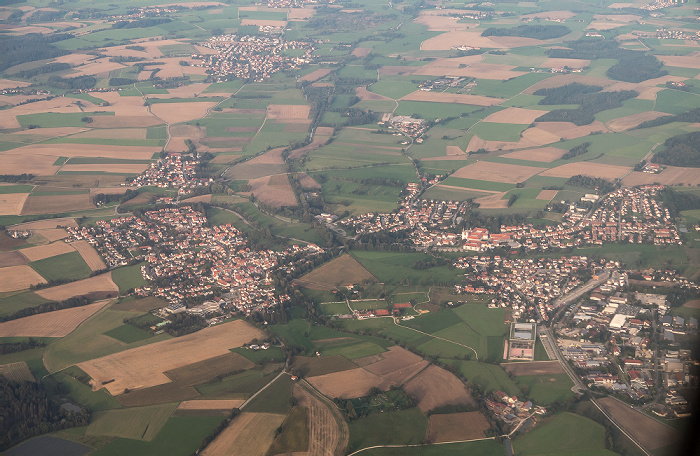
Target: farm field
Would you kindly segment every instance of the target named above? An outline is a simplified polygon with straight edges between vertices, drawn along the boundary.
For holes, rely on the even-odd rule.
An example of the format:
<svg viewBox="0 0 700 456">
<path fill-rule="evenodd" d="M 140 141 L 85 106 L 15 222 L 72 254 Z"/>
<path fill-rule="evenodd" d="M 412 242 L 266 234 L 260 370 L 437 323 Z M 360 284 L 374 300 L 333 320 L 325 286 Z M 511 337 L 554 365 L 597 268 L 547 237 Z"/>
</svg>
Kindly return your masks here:
<svg viewBox="0 0 700 456">
<path fill-rule="evenodd" d="M 272 443 L 275 429 L 283 423 L 285 416 L 280 414 L 260 413 L 254 413 L 244 412 L 233 420 L 229 426 L 211 443 L 207 447 L 201 454 L 211 456 L 264 454 Z"/>
<path fill-rule="evenodd" d="M 109 302 L 107 301 L 103 301 L 81 307 L 77 307 L 39 314 L 0 323 L 0 337 L 61 337 L 65 336 L 71 332 L 81 323 L 103 307 Z"/>
</svg>

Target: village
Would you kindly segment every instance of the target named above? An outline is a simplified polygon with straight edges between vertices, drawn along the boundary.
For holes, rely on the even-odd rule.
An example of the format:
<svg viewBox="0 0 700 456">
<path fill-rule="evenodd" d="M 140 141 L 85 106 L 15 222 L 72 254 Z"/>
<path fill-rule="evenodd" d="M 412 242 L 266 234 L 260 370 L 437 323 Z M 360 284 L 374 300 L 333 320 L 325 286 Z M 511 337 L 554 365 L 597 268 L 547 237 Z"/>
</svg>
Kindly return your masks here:
<svg viewBox="0 0 700 456">
<path fill-rule="evenodd" d="M 86 240 L 98 250 L 110 268 L 145 261 L 141 268 L 142 275 L 150 284 L 133 290 L 140 296 L 157 296 L 171 303 L 166 310 L 170 313 L 184 312 L 193 306 L 192 313 L 202 313 L 203 308 L 196 308 L 207 300 L 219 303 L 224 296 L 223 307 L 245 313 L 277 306 L 290 298 L 276 293 L 270 274 L 274 271 L 283 270 L 290 274 L 295 268 L 292 258 L 304 258 L 324 251 L 312 243 L 303 247 L 293 246 L 282 252 L 250 249 L 242 233 L 230 224 L 209 227 L 206 216 L 188 206 L 166 208 L 145 212 L 142 217 L 128 216 L 99 222 L 93 227 L 70 228 L 71 240 Z"/>
<path fill-rule="evenodd" d="M 202 60 L 201 66 L 208 68 L 208 72 L 219 82 L 234 78 L 258 82 L 262 82 L 277 72 L 301 68 L 301 67 L 311 62 L 311 55 L 315 48 L 311 43 L 294 40 L 286 40 L 277 37 L 228 34 L 214 37 L 202 44 L 202 46 L 218 51 L 216 55 L 201 55 L 195 54 L 191 57 Z M 285 55 L 289 50 L 303 50 L 303 54 L 296 57 Z"/>
<path fill-rule="evenodd" d="M 213 182 L 213 178 L 197 178 L 197 167 L 200 161 L 190 156 L 183 156 L 178 153 L 172 153 L 164 158 L 159 159 L 157 163 L 152 163 L 149 168 L 135 178 L 130 182 L 122 185 L 135 187 L 152 186 L 160 188 L 178 188 L 178 195 L 189 193 L 193 189 L 199 187 L 204 187 Z"/>
</svg>

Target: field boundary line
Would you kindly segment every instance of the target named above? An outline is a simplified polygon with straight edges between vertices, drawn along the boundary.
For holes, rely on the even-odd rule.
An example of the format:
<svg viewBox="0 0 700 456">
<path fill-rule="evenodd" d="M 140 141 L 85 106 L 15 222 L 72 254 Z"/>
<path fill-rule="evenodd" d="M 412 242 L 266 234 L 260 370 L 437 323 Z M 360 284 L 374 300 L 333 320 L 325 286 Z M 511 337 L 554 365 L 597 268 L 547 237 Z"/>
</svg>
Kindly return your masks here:
<svg viewBox="0 0 700 456">
<path fill-rule="evenodd" d="M 395 317 L 379 317 L 382 318 L 392 318 L 392 320 L 396 326 L 401 327 L 415 331 L 433 338 L 441 340 L 455 344 L 469 349 L 473 351 L 475 355 L 475 359 L 478 361 L 479 360 L 477 351 L 472 347 L 447 339 L 424 332 L 407 326 L 401 325 L 397 323 Z"/>
<path fill-rule="evenodd" d="M 349 454 L 348 456 L 352 456 L 367 450 L 379 448 L 400 448 L 419 447 L 435 445 L 443 445 L 459 443 L 466 443 L 478 441 L 491 440 L 495 440 L 497 437 L 486 437 L 484 438 L 474 439 L 457 441 L 443 442 L 434 443 L 428 444 L 419 444 L 397 445 L 378 445 L 361 449 Z"/>
</svg>

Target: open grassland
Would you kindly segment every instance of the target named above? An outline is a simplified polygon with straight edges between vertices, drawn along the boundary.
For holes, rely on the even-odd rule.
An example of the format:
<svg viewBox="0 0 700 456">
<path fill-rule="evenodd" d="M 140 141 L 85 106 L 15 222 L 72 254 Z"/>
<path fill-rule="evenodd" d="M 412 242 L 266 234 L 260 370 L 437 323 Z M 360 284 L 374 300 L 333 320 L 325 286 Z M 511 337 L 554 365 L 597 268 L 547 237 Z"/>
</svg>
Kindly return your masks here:
<svg viewBox="0 0 700 456">
<path fill-rule="evenodd" d="M 605 427 L 587 418 L 567 412 L 545 420 L 532 431 L 515 439 L 513 443 L 514 453 L 521 455 L 564 454 L 575 451 L 579 454 L 592 454 L 604 456 L 616 454 L 613 452 L 605 449 Z M 571 429 L 576 429 L 575 433 L 570 432 Z"/>
<path fill-rule="evenodd" d="M 123 393 L 125 389 L 137 389 L 164 384 L 170 381 L 164 372 L 228 353 L 228 349 L 239 346 L 253 339 L 262 337 L 263 333 L 242 321 L 238 320 L 217 326 L 204 329 L 189 335 L 136 348 L 78 364 L 81 368 L 93 378 L 93 388 L 98 389 L 104 386 L 114 395 Z"/>
<path fill-rule="evenodd" d="M 428 438 L 431 443 L 451 442 L 484 438 L 484 432 L 490 428 L 489 422 L 481 412 L 462 412 L 464 413 L 438 414 L 431 415 L 429 419 Z"/>
<path fill-rule="evenodd" d="M 164 404 L 151 406 L 105 411 L 96 413 L 86 431 L 86 435 L 103 435 L 137 440 L 152 441 L 165 424 L 176 408 L 178 404 Z"/>
<path fill-rule="evenodd" d="M 355 450 L 378 445 L 395 445 L 418 444 L 424 440 L 428 425 L 428 421 L 423 413 L 417 407 L 404 410 L 375 414 L 353 421 L 349 424 L 350 438 L 350 446 Z"/>
<path fill-rule="evenodd" d="M 124 293 L 130 289 L 147 285 L 146 281 L 141 274 L 140 264 L 118 268 L 112 271 L 112 278 L 114 282 L 118 287 L 120 293 Z"/>
<path fill-rule="evenodd" d="M 29 265 L 44 278 L 48 280 L 77 280 L 87 278 L 92 272 L 80 255 L 76 250 L 71 252 L 32 262 Z"/>
<path fill-rule="evenodd" d="M 456 367 L 462 375 L 466 377 L 468 381 L 478 386 L 481 391 L 488 392 L 500 390 L 505 392 L 510 395 L 517 395 L 521 393 L 520 389 L 516 384 L 501 367 L 491 364 L 475 361 L 451 360 L 445 359 L 443 361 Z"/>
<path fill-rule="evenodd" d="M 418 408 L 425 412 L 444 405 L 457 404 L 474 405 L 475 401 L 462 382 L 455 376 L 449 372 L 436 366 L 429 366 L 405 385 L 405 391 L 417 398 L 418 402 Z"/>
<path fill-rule="evenodd" d="M 566 373 L 560 373 L 558 374 L 521 376 L 517 376 L 515 380 L 522 390 L 527 393 L 527 396 L 536 403 L 546 405 L 558 401 L 564 402 L 574 397 L 574 392 L 572 391 L 573 383 Z"/>
<path fill-rule="evenodd" d="M 430 274 L 412 268 L 414 263 L 421 260 L 425 261 L 431 257 L 421 253 L 373 252 L 369 251 L 352 251 L 351 255 L 379 281 L 388 284 L 397 284 L 401 282 L 415 284 L 438 284 L 445 283 L 450 284 L 457 280 L 458 273 L 446 266 L 435 267 L 430 269 Z"/>
<path fill-rule="evenodd" d="M 49 301 L 31 291 L 27 291 L 25 292 L 15 292 L 4 294 L 2 298 L 0 298 L 0 315 L 3 316 L 11 315 L 19 310 L 30 307 L 34 307 Z"/>
<path fill-rule="evenodd" d="M 0 337 L 64 337 L 74 330 L 77 326 L 107 304 L 107 300 L 84 306 L 66 309 L 35 315 L 0 323 Z"/>
<path fill-rule="evenodd" d="M 200 453 L 205 456 L 233 456 L 264 455 L 275 437 L 275 430 L 283 423 L 285 416 L 281 414 L 245 412 L 235 418 L 221 434 Z"/>
</svg>

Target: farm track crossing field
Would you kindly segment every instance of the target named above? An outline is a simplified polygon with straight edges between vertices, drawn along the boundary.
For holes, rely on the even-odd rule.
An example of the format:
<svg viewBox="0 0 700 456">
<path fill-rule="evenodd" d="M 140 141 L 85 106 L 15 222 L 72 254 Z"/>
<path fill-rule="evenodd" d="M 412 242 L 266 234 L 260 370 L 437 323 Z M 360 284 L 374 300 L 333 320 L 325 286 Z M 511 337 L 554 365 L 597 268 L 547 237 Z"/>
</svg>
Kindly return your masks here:
<svg viewBox="0 0 700 456">
<path fill-rule="evenodd" d="M 609 397 L 598 400 L 600 404 L 624 430 L 628 432 L 646 448 L 653 450 L 679 442 L 682 436 L 679 432 L 634 409 L 618 400 Z"/>
<path fill-rule="evenodd" d="M 241 456 L 264 455 L 274 439 L 275 429 L 281 425 L 286 415 L 266 413 L 254 413 L 244 412 L 235 418 L 221 434 L 200 453 L 204 456 Z"/>
<path fill-rule="evenodd" d="M 34 315 L 18 319 L 0 323 L 0 337 L 64 337 L 72 331 L 81 323 L 108 303 L 108 301 L 101 301 L 93 304 Z"/>
<path fill-rule="evenodd" d="M 204 329 L 192 334 L 132 349 L 82 363 L 78 366 L 93 378 L 93 389 L 100 389 L 104 384 L 108 391 L 114 395 L 123 393 L 126 388 L 131 390 L 164 384 L 170 381 L 164 372 L 229 353 L 228 349 L 240 346 L 255 338 L 262 338 L 264 333 L 240 320 Z"/>
<path fill-rule="evenodd" d="M 489 422 L 481 412 L 462 412 L 464 413 L 442 414 L 432 414 L 429 419 L 428 438 L 431 443 L 448 442 L 477 439 L 484 437 L 484 432 L 490 428 Z"/>
</svg>

